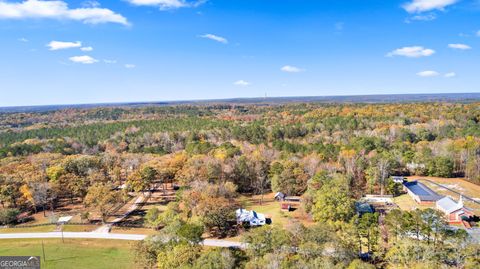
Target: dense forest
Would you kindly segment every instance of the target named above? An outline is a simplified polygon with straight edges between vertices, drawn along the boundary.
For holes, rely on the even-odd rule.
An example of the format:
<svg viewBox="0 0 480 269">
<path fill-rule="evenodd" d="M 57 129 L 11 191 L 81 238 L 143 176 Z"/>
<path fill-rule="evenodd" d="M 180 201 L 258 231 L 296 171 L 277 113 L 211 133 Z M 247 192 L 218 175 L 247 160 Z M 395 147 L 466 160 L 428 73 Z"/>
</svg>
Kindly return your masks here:
<svg viewBox="0 0 480 269">
<path fill-rule="evenodd" d="M 361 215 L 355 213 L 354 202 L 366 194 L 398 194 L 402 188 L 390 180 L 391 175 L 408 176 L 462 177 L 480 186 L 480 103 L 413 103 L 361 104 L 305 104 L 245 105 L 233 104 L 81 108 L 40 112 L 0 113 L 0 224 L 12 224 L 18 221 L 18 215 L 56 208 L 62 200 L 97 208 L 103 218 L 109 214 L 109 205 L 125 196 L 127 191 L 141 192 L 149 189 L 154 182 L 173 182 L 181 187 L 176 201 L 169 204 L 166 210 L 148 210 L 145 224 L 158 230 L 163 240 L 147 240 L 135 245 L 139 266 L 167 268 L 235 268 L 478 268 L 480 264 L 480 247 L 470 241 L 464 231 L 449 231 L 435 210 L 393 211 L 382 217 L 378 213 Z M 294 222 L 289 230 L 274 225 L 250 230 L 242 235 L 243 241 L 250 246 L 245 250 L 202 250 L 200 237 L 206 232 L 220 238 L 237 234 L 237 228 L 233 223 L 239 195 L 258 195 L 273 192 L 302 197 L 302 208 L 316 224 L 307 226 Z M 383 237 L 379 222 L 385 223 L 388 238 Z M 120 185 L 126 185 L 125 191 L 117 191 Z"/>
</svg>

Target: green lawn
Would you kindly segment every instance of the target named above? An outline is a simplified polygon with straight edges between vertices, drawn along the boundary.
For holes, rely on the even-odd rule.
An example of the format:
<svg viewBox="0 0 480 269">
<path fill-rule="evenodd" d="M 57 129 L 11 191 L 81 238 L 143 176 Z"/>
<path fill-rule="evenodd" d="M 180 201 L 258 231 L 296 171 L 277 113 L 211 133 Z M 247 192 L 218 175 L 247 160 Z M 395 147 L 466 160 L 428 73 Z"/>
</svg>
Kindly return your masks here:
<svg viewBox="0 0 480 269">
<path fill-rule="evenodd" d="M 240 197 L 239 201 L 245 209 L 249 210 L 253 210 L 271 217 L 272 224 L 278 224 L 284 227 L 288 226 L 293 220 L 298 221 L 306 225 L 311 225 L 312 221 L 306 216 L 300 208 L 293 212 L 286 212 L 281 210 L 280 206 L 280 202 L 273 200 L 274 193 L 269 193 L 264 196 L 263 204 L 261 201 L 261 195 L 249 196 L 250 197 L 244 196 Z"/>
<path fill-rule="evenodd" d="M 153 235 L 159 233 L 156 230 L 148 228 L 135 228 L 121 227 L 115 226 L 111 228 L 111 233 L 130 234 L 138 234 Z"/>
<path fill-rule="evenodd" d="M 424 209 L 432 207 L 433 206 L 423 205 L 419 204 L 414 201 L 414 199 L 407 194 L 404 194 L 394 198 L 394 203 L 398 205 L 400 209 L 406 211 L 410 211 L 418 208 L 419 209 Z"/>
<path fill-rule="evenodd" d="M 7 256 L 11 255 L 22 256 L 40 256 L 42 260 L 42 268 L 76 268 L 80 269 L 87 268 L 113 268 L 117 269 L 130 268 L 135 268 L 133 261 L 133 256 L 131 250 L 131 246 L 132 242 L 120 240 L 73 239 L 65 239 L 65 243 L 62 243 L 61 239 L 17 239 L 13 240 L 9 239 L 7 240 L 0 240 L 0 256 Z M 43 261 L 42 246 L 42 240 L 44 243 L 46 262 Z"/>
<path fill-rule="evenodd" d="M 50 232 L 54 231 L 55 227 L 55 225 L 47 225 L 43 226 L 29 227 L 24 227 L 18 226 L 18 228 L 2 228 L 0 229 L 0 233 L 27 233 L 32 232 L 30 233 L 39 232 Z"/>
<path fill-rule="evenodd" d="M 280 209 L 280 203 L 277 202 L 267 201 L 261 204 L 257 202 L 253 202 L 249 200 L 246 200 L 245 203 L 246 208 L 250 210 L 254 210 L 260 213 L 262 213 L 267 215 L 272 218 L 272 223 L 276 224 L 280 224 L 281 226 L 285 226 L 290 220 L 291 216 L 288 215 L 288 213 L 284 212 Z"/>
<path fill-rule="evenodd" d="M 63 231 L 66 232 L 91 232 L 100 227 L 101 226 L 91 225 L 64 225 L 63 227 Z"/>
</svg>

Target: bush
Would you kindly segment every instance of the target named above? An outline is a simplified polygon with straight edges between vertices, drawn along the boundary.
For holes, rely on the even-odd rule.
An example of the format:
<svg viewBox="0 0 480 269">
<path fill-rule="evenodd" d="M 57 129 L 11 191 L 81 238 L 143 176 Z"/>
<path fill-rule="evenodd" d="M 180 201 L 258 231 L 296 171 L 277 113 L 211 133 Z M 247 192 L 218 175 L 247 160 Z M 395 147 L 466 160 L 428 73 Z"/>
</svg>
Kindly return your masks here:
<svg viewBox="0 0 480 269">
<path fill-rule="evenodd" d="M 227 249 L 213 249 L 201 255 L 197 260 L 192 268 L 199 269 L 221 268 L 224 269 L 231 269 L 235 268 L 235 264 L 236 260 L 233 254 Z"/>
<path fill-rule="evenodd" d="M 163 250 L 159 251 L 157 258 L 157 264 L 159 269 L 184 268 L 191 268 L 193 264 L 199 256 L 201 251 L 201 247 L 197 245 L 193 245 L 187 243 L 183 244 L 179 244 L 172 247 L 174 248 L 167 248 Z"/>
<path fill-rule="evenodd" d="M 197 244 L 201 242 L 202 240 L 202 235 L 204 231 L 204 227 L 201 225 L 192 224 L 186 223 L 181 226 L 178 231 L 178 235 L 189 242 Z"/>
<path fill-rule="evenodd" d="M 1 209 L 0 212 L 0 224 L 4 225 L 8 225 L 15 224 L 17 220 L 17 217 L 20 213 L 21 212 L 17 209 Z"/>
</svg>

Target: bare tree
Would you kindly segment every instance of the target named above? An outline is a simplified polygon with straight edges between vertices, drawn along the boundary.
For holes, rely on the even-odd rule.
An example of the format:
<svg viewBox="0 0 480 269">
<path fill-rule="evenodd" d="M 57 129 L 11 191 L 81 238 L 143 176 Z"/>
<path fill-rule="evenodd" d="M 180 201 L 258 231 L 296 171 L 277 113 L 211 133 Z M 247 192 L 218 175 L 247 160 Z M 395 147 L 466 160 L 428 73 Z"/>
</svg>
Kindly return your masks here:
<svg viewBox="0 0 480 269">
<path fill-rule="evenodd" d="M 381 189 L 380 194 L 383 195 L 385 190 L 386 180 L 389 176 L 390 167 L 390 163 L 388 159 L 384 158 L 380 158 L 377 164 L 378 169 L 379 171 L 380 181 L 380 185 Z"/>
</svg>

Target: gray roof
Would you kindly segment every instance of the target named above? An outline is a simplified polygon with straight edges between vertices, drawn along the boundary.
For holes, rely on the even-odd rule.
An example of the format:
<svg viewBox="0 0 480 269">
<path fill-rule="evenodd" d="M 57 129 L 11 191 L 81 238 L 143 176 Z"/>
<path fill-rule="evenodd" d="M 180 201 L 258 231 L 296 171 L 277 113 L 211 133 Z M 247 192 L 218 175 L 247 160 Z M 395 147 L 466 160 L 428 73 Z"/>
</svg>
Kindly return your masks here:
<svg viewBox="0 0 480 269">
<path fill-rule="evenodd" d="M 366 213 L 374 213 L 374 209 L 373 208 L 369 203 L 363 202 L 355 202 L 355 204 L 356 212 L 361 214 Z"/>
<path fill-rule="evenodd" d="M 441 199 L 436 202 L 437 208 L 438 208 L 447 213 L 451 213 L 458 210 L 463 208 L 463 205 L 460 203 L 455 202 L 454 200 L 447 196 Z"/>
</svg>

